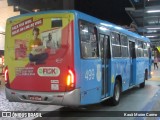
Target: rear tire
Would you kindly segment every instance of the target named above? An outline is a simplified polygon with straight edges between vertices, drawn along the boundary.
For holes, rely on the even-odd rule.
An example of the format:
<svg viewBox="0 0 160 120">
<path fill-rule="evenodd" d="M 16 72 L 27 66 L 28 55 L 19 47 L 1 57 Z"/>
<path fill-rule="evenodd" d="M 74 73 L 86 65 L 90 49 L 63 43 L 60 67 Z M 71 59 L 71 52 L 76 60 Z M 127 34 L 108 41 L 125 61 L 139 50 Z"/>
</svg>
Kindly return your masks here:
<svg viewBox="0 0 160 120">
<path fill-rule="evenodd" d="M 112 105 L 114 106 L 118 105 L 120 100 L 121 94 L 121 85 L 119 80 L 116 80 L 116 82 L 114 88 L 114 92 L 113 96 L 110 100 Z"/>
<path fill-rule="evenodd" d="M 146 71 L 145 74 L 145 80 L 148 80 L 148 71 Z"/>
<path fill-rule="evenodd" d="M 145 80 L 149 79 L 148 78 L 148 76 L 147 78 L 148 74 L 149 73 L 145 72 L 144 77 L 144 82 L 140 83 L 139 87 L 140 85 L 140 88 L 144 88 L 145 86 Z"/>
</svg>

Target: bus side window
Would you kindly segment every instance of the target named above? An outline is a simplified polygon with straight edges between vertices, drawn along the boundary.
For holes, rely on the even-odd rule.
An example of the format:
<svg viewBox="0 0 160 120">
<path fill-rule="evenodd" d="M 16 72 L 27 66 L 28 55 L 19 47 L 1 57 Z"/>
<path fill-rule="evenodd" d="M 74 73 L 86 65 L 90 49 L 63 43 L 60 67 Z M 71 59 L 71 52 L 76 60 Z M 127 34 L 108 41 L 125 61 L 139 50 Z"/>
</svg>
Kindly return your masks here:
<svg viewBox="0 0 160 120">
<path fill-rule="evenodd" d="M 97 58 L 98 56 L 98 49 L 97 34 L 97 30 L 94 24 L 81 20 L 80 19 L 79 24 L 80 35 L 81 51 L 81 57 L 84 58 Z"/>
<path fill-rule="evenodd" d="M 137 57 L 143 57 L 144 56 L 143 53 L 143 42 L 141 41 L 137 41 Z"/>
<path fill-rule="evenodd" d="M 128 41 L 127 36 L 123 35 L 122 34 L 120 38 L 121 42 L 121 53 L 122 57 L 129 57 L 128 48 Z"/>
<path fill-rule="evenodd" d="M 111 33 L 112 47 L 112 57 L 121 57 L 121 52 L 120 39 L 120 35 L 117 33 L 113 32 Z"/>
<path fill-rule="evenodd" d="M 144 57 L 148 57 L 149 55 L 148 51 L 149 52 L 147 45 L 148 44 L 144 42 L 143 45 Z"/>
</svg>

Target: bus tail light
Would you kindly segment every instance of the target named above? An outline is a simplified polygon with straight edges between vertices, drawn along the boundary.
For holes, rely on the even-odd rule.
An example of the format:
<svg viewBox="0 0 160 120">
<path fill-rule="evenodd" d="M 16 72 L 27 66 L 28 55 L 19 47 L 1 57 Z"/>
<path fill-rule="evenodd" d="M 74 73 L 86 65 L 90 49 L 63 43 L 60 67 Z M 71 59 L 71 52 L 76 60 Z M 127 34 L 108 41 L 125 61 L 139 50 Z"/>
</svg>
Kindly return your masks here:
<svg viewBox="0 0 160 120">
<path fill-rule="evenodd" d="M 68 72 L 66 83 L 67 87 L 67 90 L 73 90 L 75 87 L 75 75 L 73 71 L 69 69 Z"/>
<path fill-rule="evenodd" d="M 9 78 L 8 67 L 6 65 L 4 73 L 5 75 L 5 82 L 7 87 L 9 87 Z"/>
</svg>

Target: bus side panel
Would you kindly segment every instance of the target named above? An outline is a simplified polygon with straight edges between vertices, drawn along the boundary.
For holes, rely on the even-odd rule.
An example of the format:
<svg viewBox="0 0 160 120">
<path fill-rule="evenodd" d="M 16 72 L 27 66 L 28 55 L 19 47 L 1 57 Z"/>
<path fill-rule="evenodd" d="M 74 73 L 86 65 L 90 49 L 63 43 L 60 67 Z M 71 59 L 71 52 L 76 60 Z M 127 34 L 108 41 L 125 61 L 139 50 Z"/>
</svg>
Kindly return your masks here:
<svg viewBox="0 0 160 120">
<path fill-rule="evenodd" d="M 132 75 L 133 85 L 136 85 L 137 83 L 137 76 L 136 78 L 137 71 L 137 67 L 136 63 L 137 65 L 136 59 L 133 59 L 132 63 L 133 61 L 133 69 L 132 67 L 133 72 L 132 70 Z"/>
<path fill-rule="evenodd" d="M 75 14 L 75 33 L 74 40 L 75 38 L 74 49 L 74 60 L 75 64 L 76 78 L 76 88 L 80 88 L 81 96 L 81 105 L 91 104 L 93 103 L 97 103 L 101 101 L 101 85 L 102 87 L 101 78 L 101 60 L 97 58 L 98 59 L 93 58 L 95 59 L 90 58 L 86 59 L 81 58 L 81 45 L 79 33 L 78 20 L 81 19 L 94 22 L 97 21 L 92 18 L 87 16 L 85 16 L 82 14 Z"/>
<path fill-rule="evenodd" d="M 135 73 L 136 78 L 135 79 L 135 85 L 137 85 L 143 82 L 144 82 L 145 70 L 146 68 L 148 70 L 149 69 L 148 66 L 149 62 L 148 58 L 138 58 L 134 61 L 134 65 L 136 66 L 135 70 L 134 70 L 136 74 Z"/>
<path fill-rule="evenodd" d="M 80 82 L 81 86 L 81 104 L 88 104 L 97 103 L 101 101 L 101 86 L 102 88 L 101 77 L 102 77 L 101 74 L 102 74 L 101 71 L 101 60 L 96 59 L 92 60 L 87 60 L 87 59 L 85 60 L 81 60 L 81 75 L 80 79 L 81 83 Z"/>
<path fill-rule="evenodd" d="M 108 86 L 106 87 L 108 87 L 107 91 L 108 89 L 108 93 L 107 97 L 109 97 L 113 95 L 112 90 L 113 92 L 114 82 L 112 79 L 113 71 L 112 72 L 113 68 L 112 65 L 112 61 L 110 58 L 108 61 L 108 72 L 107 70 L 108 74 L 108 76 L 107 83 L 108 81 Z"/>
<path fill-rule="evenodd" d="M 119 59 L 114 58 L 116 59 L 112 59 L 112 66 L 111 64 L 112 68 L 111 79 L 113 80 L 111 80 L 113 84 L 113 86 L 111 91 L 111 95 L 113 95 L 115 81 L 118 76 L 121 77 L 122 83 L 122 91 L 124 91 L 128 89 L 129 87 L 129 83 L 131 78 L 129 77 L 131 77 L 130 74 L 130 69 L 131 71 L 130 66 L 130 60 L 128 58 L 124 59 L 125 58 L 121 59 L 117 58 Z"/>
</svg>

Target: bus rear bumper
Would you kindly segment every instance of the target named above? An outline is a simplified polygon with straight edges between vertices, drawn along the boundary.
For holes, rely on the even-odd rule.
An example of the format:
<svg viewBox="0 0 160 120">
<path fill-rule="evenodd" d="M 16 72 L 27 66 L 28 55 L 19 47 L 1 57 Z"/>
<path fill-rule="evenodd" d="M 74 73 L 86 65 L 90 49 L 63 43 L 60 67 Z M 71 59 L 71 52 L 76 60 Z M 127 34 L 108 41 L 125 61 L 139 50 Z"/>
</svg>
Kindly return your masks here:
<svg viewBox="0 0 160 120">
<path fill-rule="evenodd" d="M 37 92 L 25 91 L 13 90 L 6 87 L 5 90 L 6 94 L 6 98 L 11 102 L 24 102 L 29 103 L 46 104 L 55 105 L 72 106 L 80 106 L 80 89 L 76 89 L 72 91 L 66 92 Z"/>
</svg>

